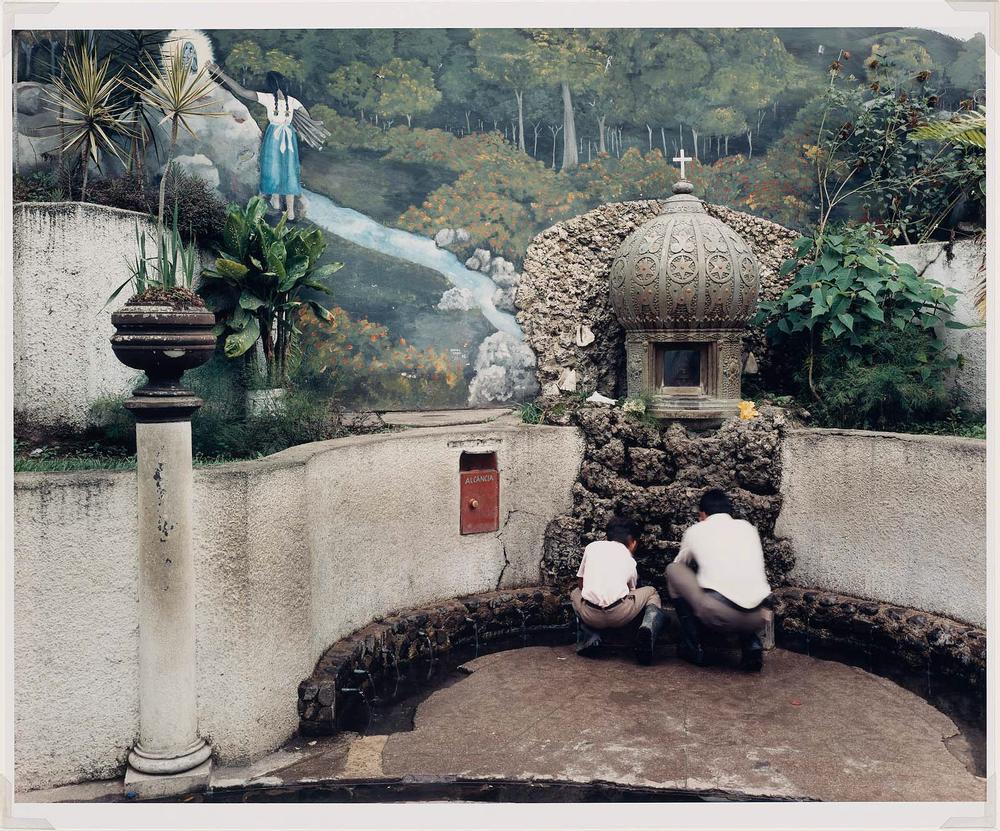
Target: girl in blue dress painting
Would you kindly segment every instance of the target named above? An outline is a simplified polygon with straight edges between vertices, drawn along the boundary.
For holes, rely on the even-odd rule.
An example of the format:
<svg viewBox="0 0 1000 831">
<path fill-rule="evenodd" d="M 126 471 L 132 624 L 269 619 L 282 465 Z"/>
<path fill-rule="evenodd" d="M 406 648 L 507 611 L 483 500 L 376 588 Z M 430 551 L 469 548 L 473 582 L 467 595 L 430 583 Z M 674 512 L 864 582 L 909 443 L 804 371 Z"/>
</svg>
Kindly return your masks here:
<svg viewBox="0 0 1000 831">
<path fill-rule="evenodd" d="M 227 75 L 216 64 L 210 63 L 209 70 L 216 79 L 239 97 L 262 105 L 267 113 L 268 124 L 264 133 L 260 157 L 260 194 L 271 199 L 271 207 L 281 211 L 281 199 L 285 200 L 285 211 L 289 220 L 295 220 L 295 199 L 302 196 L 299 154 L 299 138 L 315 149 L 321 149 L 329 134 L 320 121 L 313 120 L 302 103 L 287 93 L 288 81 L 278 72 L 268 72 L 266 76 L 266 91 L 254 91 L 246 89 Z"/>
</svg>

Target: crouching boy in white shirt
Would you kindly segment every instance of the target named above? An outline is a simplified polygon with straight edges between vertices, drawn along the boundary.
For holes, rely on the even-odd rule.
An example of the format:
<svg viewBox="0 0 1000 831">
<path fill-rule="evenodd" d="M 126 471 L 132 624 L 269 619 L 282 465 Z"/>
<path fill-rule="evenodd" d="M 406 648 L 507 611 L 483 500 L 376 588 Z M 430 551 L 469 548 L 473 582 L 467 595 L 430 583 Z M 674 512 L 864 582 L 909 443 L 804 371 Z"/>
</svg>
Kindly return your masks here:
<svg viewBox="0 0 1000 831">
<path fill-rule="evenodd" d="M 763 648 L 756 632 L 763 627 L 771 612 L 761 605 L 771 592 L 766 576 L 761 542 L 757 530 L 747 521 L 732 518 L 733 509 L 728 495 L 718 488 L 703 493 L 699 505 L 699 522 L 687 529 L 682 538 L 679 554 L 666 570 L 668 592 L 676 610 L 680 627 L 679 656 L 700 666 L 706 662 L 698 631 L 701 626 L 720 632 L 740 633 L 742 653 L 741 668 L 750 671 L 762 670 Z"/>
<path fill-rule="evenodd" d="M 632 522 L 615 516 L 607 525 L 606 540 L 593 542 L 586 546 L 578 572 L 578 587 L 571 592 L 572 604 L 580 621 L 583 638 L 577 649 L 578 653 L 587 656 L 595 655 L 601 643 L 599 630 L 623 627 L 642 613 L 643 617 L 636 636 L 636 656 L 640 663 L 651 664 L 655 641 L 663 622 L 660 597 L 652 586 L 637 588 L 637 566 L 633 556 L 638 544 L 638 527 Z"/>
</svg>

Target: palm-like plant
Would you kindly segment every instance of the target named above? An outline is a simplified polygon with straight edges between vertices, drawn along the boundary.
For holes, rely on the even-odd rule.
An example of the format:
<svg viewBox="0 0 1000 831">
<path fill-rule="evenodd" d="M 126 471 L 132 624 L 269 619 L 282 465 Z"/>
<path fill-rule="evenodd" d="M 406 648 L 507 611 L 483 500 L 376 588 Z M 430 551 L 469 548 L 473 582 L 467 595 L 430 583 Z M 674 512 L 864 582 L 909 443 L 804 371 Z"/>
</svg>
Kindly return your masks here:
<svg viewBox="0 0 1000 831">
<path fill-rule="evenodd" d="M 933 121 L 917 128 L 909 134 L 915 140 L 931 140 L 971 147 L 986 149 L 986 108 L 979 105 L 975 111 L 957 113 L 949 118 Z"/>
<path fill-rule="evenodd" d="M 189 121 L 197 117 L 217 117 L 225 114 L 213 109 L 214 104 L 205 98 L 216 85 L 204 66 L 195 72 L 183 59 L 178 45 L 161 68 L 150 58 L 136 72 L 137 80 L 125 80 L 126 85 L 141 97 L 145 104 L 162 112 L 163 116 L 159 123 L 170 122 L 170 139 L 166 162 L 159 190 L 158 221 L 158 248 L 163 234 L 166 185 L 181 125 L 194 137 L 195 133 Z"/>
<path fill-rule="evenodd" d="M 98 61 L 92 50 L 83 47 L 67 56 L 64 76 L 51 78 L 57 92 L 52 96 L 53 110 L 57 114 L 63 137 L 62 151 L 69 154 L 79 153 L 83 171 L 81 199 L 85 199 L 90 161 L 101 169 L 102 154 L 108 152 L 122 161 L 120 149 L 114 139 L 119 136 L 128 136 L 130 132 L 116 95 L 121 83 L 120 76 L 110 73 L 108 60 Z"/>
<path fill-rule="evenodd" d="M 101 54 L 110 58 L 112 67 L 123 77 L 122 101 L 132 125 L 133 132 L 130 156 L 130 169 L 141 179 L 145 179 L 144 161 L 147 150 L 151 148 L 158 158 L 160 154 L 156 133 L 156 125 L 160 115 L 145 102 L 140 92 L 127 81 L 141 81 L 138 71 L 151 63 L 155 64 L 167 39 L 168 30 L 113 30 L 103 34 L 100 43 L 102 50 Z M 145 90 L 145 84 L 140 84 L 141 88 Z"/>
<path fill-rule="evenodd" d="M 986 108 L 980 105 L 974 111 L 957 113 L 949 118 L 935 121 L 921 126 L 911 132 L 910 136 L 917 141 L 938 141 L 944 143 L 985 150 L 987 146 L 986 127 Z M 984 253 L 980 274 L 973 301 L 982 320 L 986 320 L 987 285 Z M 979 183 L 980 192 L 985 196 L 985 171 Z"/>
</svg>

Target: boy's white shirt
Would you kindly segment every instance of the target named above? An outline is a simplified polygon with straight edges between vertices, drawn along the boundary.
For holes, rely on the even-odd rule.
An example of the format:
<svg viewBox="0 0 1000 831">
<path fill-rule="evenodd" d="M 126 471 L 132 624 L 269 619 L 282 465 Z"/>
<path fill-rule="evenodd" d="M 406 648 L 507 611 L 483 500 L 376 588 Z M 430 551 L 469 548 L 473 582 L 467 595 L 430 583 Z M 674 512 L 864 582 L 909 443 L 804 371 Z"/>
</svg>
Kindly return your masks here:
<svg viewBox="0 0 1000 831">
<path fill-rule="evenodd" d="M 599 606 L 605 607 L 626 596 L 637 584 L 637 564 L 626 546 L 621 543 L 603 540 L 592 542 L 585 547 L 577 576 L 583 579 L 582 598 Z"/>
<path fill-rule="evenodd" d="M 697 563 L 697 582 L 702 588 L 716 591 L 745 609 L 753 608 L 766 598 L 771 590 L 766 577 L 763 554 L 759 535 L 755 527 L 744 520 L 735 520 L 730 514 L 718 513 L 711 515 L 687 529 L 682 538 L 679 554 L 675 561 L 689 565 Z"/>
</svg>

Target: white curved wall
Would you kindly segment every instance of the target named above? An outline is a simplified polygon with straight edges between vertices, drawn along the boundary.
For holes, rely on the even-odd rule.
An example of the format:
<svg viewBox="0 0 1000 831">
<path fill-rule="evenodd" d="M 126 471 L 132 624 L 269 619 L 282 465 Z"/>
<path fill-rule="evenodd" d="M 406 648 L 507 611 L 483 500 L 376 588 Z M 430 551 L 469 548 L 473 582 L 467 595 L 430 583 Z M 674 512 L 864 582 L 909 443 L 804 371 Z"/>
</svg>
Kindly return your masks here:
<svg viewBox="0 0 1000 831">
<path fill-rule="evenodd" d="M 432 428 L 342 439 L 297 447 L 263 460 L 196 470 L 193 489 L 199 725 L 223 763 L 242 763 L 270 751 L 297 729 L 296 687 L 328 645 L 378 616 L 437 599 L 538 581 L 543 532 L 550 518 L 568 510 L 584 447 L 576 429 L 496 422 L 455 428 Z M 135 484 L 134 472 L 99 472 L 15 475 L 15 784 L 18 791 L 117 775 L 138 730 L 138 646 Z M 458 457 L 468 448 L 496 450 L 501 473 L 501 531 L 467 537 L 458 535 Z"/>
<path fill-rule="evenodd" d="M 792 541 L 797 563 L 790 576 L 794 582 L 933 612 L 986 627 L 986 441 L 959 438 L 842 430 L 809 429 L 791 431 L 785 436 L 782 451 L 782 509 L 775 527 L 776 535 Z"/>
<path fill-rule="evenodd" d="M 971 327 L 967 329 L 952 329 L 938 326 L 938 335 L 955 352 L 962 356 L 962 366 L 955 371 L 952 383 L 961 405 L 973 411 L 985 411 L 987 399 L 987 331 L 974 305 L 976 290 L 981 278 L 980 270 L 985 264 L 985 245 L 966 240 L 950 245 L 938 242 L 893 247 L 892 252 L 899 262 L 911 264 L 924 277 L 935 280 L 958 291 L 959 298 L 954 310 L 954 319 Z"/>
<path fill-rule="evenodd" d="M 569 510 L 583 451 L 581 435 L 573 428 L 537 427 L 504 420 L 490 424 L 410 430 L 300 446 L 260 461 L 198 469 L 194 481 L 199 723 L 222 763 L 242 764 L 280 745 L 297 727 L 296 688 L 328 645 L 380 615 L 439 599 L 538 581 L 541 541 L 549 519 Z M 138 731 L 136 515 L 133 472 L 16 474 L 14 506 L 15 576 L 15 784 L 19 791 L 118 774 Z M 798 561 L 791 577 L 798 583 L 884 600 L 985 625 L 985 441 L 831 430 L 795 430 L 786 434 L 783 451 L 783 506 L 776 531 L 793 542 Z M 490 535 L 458 535 L 458 457 L 467 449 L 496 450 L 501 471 L 501 531 Z"/>
<path fill-rule="evenodd" d="M 13 207 L 13 358 L 15 426 L 27 430 L 69 430 L 85 428 L 90 405 L 99 398 L 121 394 L 132 388 L 139 374 L 117 361 L 108 343 L 113 331 L 111 312 L 127 298 L 127 289 L 111 307 L 103 308 L 108 298 L 130 275 L 126 264 L 136 256 L 135 226 L 148 235 L 147 251 L 155 250 L 155 224 L 143 214 L 98 205 L 71 203 L 20 203 Z M 195 270 L 200 273 L 200 259 Z"/>
</svg>

